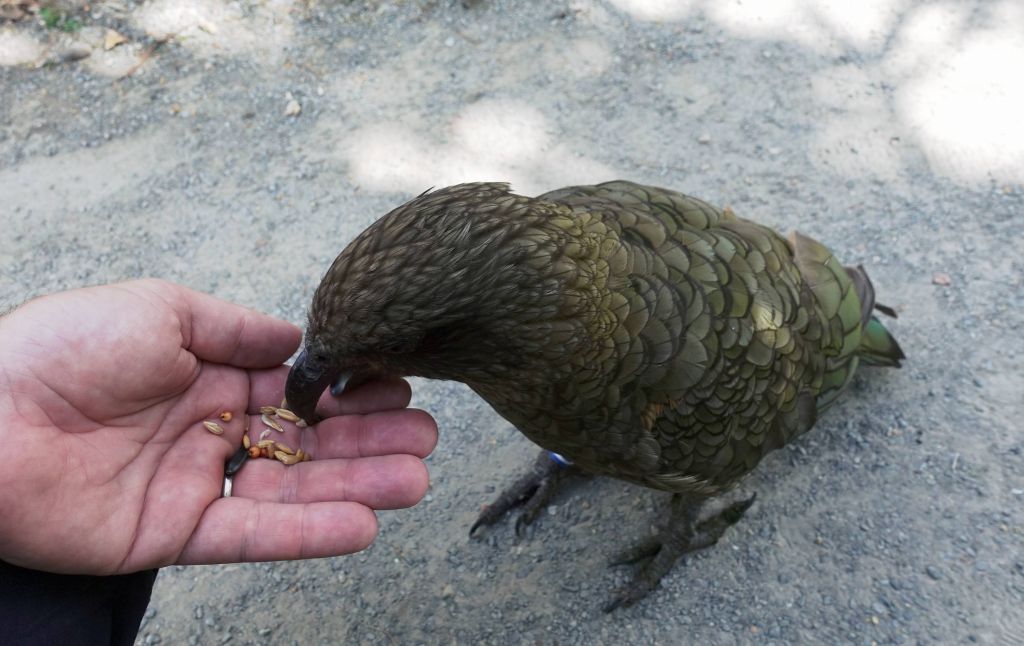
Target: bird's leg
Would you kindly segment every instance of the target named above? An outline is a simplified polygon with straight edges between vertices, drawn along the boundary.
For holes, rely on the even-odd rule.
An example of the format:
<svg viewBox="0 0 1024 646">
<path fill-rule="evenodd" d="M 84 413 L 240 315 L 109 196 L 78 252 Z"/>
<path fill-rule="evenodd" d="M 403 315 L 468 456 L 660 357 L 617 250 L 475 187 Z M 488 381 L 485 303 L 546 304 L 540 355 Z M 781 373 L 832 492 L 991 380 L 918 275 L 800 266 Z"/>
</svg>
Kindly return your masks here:
<svg viewBox="0 0 1024 646">
<path fill-rule="evenodd" d="M 747 499 L 735 502 L 709 517 L 699 521 L 700 511 L 706 499 L 702 497 L 673 494 L 670 504 L 670 514 L 668 522 L 659 532 L 657 536 L 646 539 L 636 546 L 621 553 L 612 560 L 611 565 L 646 562 L 627 587 L 603 609 L 608 612 L 620 607 L 627 607 L 646 596 L 671 569 L 682 554 L 715 544 L 727 528 L 738 521 L 755 500 L 756 494 Z"/>
<path fill-rule="evenodd" d="M 559 485 L 569 476 L 583 474 L 578 468 L 557 459 L 549 451 L 542 451 L 538 456 L 530 472 L 520 478 L 508 488 L 502 492 L 498 498 L 484 509 L 470 529 L 470 535 L 475 536 L 480 527 L 493 524 L 503 517 L 511 508 L 522 505 L 523 509 L 516 522 L 516 534 L 521 537 L 528 525 L 532 523 L 553 497 Z"/>
</svg>

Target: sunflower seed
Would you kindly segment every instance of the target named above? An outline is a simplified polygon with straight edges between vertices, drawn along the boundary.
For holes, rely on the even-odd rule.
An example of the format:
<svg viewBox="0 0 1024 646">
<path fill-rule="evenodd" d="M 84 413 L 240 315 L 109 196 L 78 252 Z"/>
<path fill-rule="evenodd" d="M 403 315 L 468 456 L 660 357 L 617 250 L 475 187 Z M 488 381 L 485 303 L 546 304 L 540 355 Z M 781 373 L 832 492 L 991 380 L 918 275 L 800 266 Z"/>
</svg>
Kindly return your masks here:
<svg viewBox="0 0 1024 646">
<path fill-rule="evenodd" d="M 249 457 L 248 451 L 243 448 L 239 447 L 225 465 L 225 476 L 232 476 L 239 471 Z"/>
<path fill-rule="evenodd" d="M 295 423 L 299 421 L 300 419 L 295 413 L 287 409 L 283 408 L 277 408 L 277 417 L 286 421 Z"/>
<path fill-rule="evenodd" d="M 274 416 L 277 412 L 277 408 L 272 406 L 263 406 L 259 408 L 259 412 L 263 415 Z"/>
<path fill-rule="evenodd" d="M 277 451 L 274 453 L 274 457 L 281 462 L 286 465 L 291 465 L 296 464 L 299 460 L 297 456 L 285 453 L 282 451 Z"/>
<path fill-rule="evenodd" d="M 206 429 L 211 433 L 217 435 L 221 435 L 224 433 L 224 429 L 220 425 L 215 422 L 209 421 L 204 421 L 203 424 Z"/>
<path fill-rule="evenodd" d="M 284 428 L 275 420 L 270 417 L 266 414 L 262 414 L 261 417 L 262 422 L 267 426 L 279 432 L 284 432 Z"/>
<path fill-rule="evenodd" d="M 282 443 L 277 442 L 279 443 L 275 443 L 275 447 L 277 451 L 280 451 L 292 455 L 296 452 L 290 447 Z"/>
<path fill-rule="evenodd" d="M 275 442 L 269 439 L 262 439 L 255 445 L 259 448 L 269 448 L 274 446 Z"/>
<path fill-rule="evenodd" d="M 265 440 L 271 433 L 271 429 L 264 429 L 261 433 L 259 437 L 259 440 Z"/>
<path fill-rule="evenodd" d="M 243 435 L 242 441 L 242 445 L 245 449 L 249 449 L 251 445 L 248 435 Z"/>
</svg>

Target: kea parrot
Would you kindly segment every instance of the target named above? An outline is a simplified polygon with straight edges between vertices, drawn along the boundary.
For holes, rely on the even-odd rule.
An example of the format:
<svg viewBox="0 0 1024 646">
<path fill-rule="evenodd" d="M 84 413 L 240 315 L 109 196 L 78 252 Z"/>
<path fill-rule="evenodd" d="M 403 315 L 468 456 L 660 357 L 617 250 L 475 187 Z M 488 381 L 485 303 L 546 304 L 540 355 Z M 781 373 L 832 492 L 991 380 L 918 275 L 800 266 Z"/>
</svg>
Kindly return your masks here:
<svg viewBox="0 0 1024 646">
<path fill-rule="evenodd" d="M 285 392 L 290 409 L 310 423 L 317 421 L 315 406 L 328 385 L 336 394 L 380 374 L 462 381 L 543 450 L 531 469 L 485 509 L 470 532 L 495 522 L 514 506 L 523 505 L 516 532 L 535 519 L 568 475 L 605 475 L 672 494 L 658 534 L 623 552 L 613 562 L 640 565 L 632 581 L 611 600 L 605 610 L 631 605 L 651 591 L 684 553 L 714 544 L 753 502 L 753 497 L 723 504 L 724 496 L 769 453 L 809 430 L 849 384 L 859 364 L 899 367 L 904 353 L 873 312 L 896 313 L 876 303 L 872 285 L 862 267 L 843 266 L 823 244 L 796 232 L 784 238 L 772 229 L 678 192 L 622 180 L 590 186 L 572 186 L 531 198 L 513 193 L 505 183 L 468 183 L 425 192 L 374 222 L 337 256 L 314 293 L 302 350 L 290 369 Z"/>
</svg>

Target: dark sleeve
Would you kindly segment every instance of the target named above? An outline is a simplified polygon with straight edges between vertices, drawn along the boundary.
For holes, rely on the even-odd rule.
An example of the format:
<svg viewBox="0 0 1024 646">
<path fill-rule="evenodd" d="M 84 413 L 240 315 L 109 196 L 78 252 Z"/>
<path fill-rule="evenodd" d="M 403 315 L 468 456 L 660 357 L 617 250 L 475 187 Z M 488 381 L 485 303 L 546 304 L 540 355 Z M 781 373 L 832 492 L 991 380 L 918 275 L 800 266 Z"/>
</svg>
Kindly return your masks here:
<svg viewBox="0 0 1024 646">
<path fill-rule="evenodd" d="M 0 561 L 0 643 L 24 645 L 132 645 L 149 601 L 158 570 L 150 570 L 126 575 L 108 576 L 61 575 L 25 569 Z"/>
</svg>

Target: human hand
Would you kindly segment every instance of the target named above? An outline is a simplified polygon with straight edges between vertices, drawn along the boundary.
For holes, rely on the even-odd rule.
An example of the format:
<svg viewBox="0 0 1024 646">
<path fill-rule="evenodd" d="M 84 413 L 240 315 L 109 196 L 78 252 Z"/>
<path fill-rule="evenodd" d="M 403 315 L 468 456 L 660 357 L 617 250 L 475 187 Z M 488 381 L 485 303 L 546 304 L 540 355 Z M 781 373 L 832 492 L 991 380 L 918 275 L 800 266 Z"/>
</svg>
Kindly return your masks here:
<svg viewBox="0 0 1024 646">
<path fill-rule="evenodd" d="M 233 497 L 221 498 L 225 460 L 239 448 L 247 415 L 251 420 L 250 440 L 255 441 L 262 429 L 257 408 L 280 403 L 288 367 L 281 365 L 299 345 L 301 330 L 285 322 L 164 281 L 146 280 L 66 292 L 34 300 L 0 320 L 0 559 L 26 567 L 64 573 L 115 574 L 168 565 L 309 558 L 345 554 L 368 547 L 377 533 L 375 510 L 413 506 L 425 493 L 428 481 L 422 459 L 434 448 L 437 425 L 425 412 L 408 409 L 410 389 L 403 380 L 373 382 L 339 398 L 324 397 L 325 419 L 314 427 L 273 434 L 274 439 L 311 453 L 313 461 L 286 466 L 274 460 L 250 460 L 234 480 Z M 203 428 L 203 420 L 215 420 L 226 429 L 220 437 Z M 234 412 L 230 423 L 217 419 L 222 410 Z"/>
</svg>

